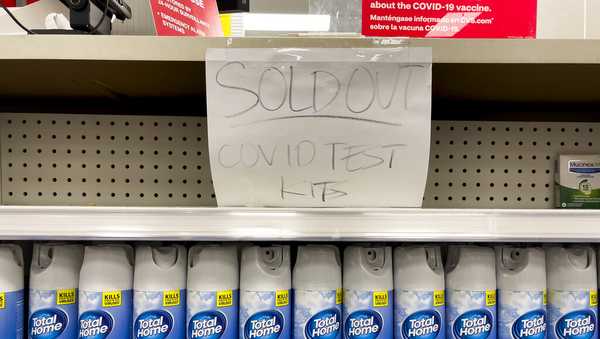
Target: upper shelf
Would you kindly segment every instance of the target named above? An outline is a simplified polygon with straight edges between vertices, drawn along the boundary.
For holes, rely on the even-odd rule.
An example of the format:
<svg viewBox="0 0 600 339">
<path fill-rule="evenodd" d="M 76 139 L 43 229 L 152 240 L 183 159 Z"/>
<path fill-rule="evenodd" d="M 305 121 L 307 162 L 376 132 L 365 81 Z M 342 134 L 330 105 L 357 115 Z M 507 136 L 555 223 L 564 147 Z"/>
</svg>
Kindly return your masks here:
<svg viewBox="0 0 600 339">
<path fill-rule="evenodd" d="M 257 209 L 235 208 L 140 208 L 118 207 L 18 207 L 2 206 L 0 210 L 0 240 L 132 240 L 229 241 L 422 241 L 467 242 L 471 241 L 544 242 L 600 242 L 600 211 L 568 210 L 497 210 L 387 209 Z"/>
<path fill-rule="evenodd" d="M 433 58 L 433 118 L 479 120 L 482 113 L 488 114 L 485 120 L 524 119 L 520 113 L 515 117 L 508 117 L 505 113 L 531 110 L 525 104 L 533 104 L 535 109 L 544 113 L 535 119 L 527 115 L 528 120 L 552 120 L 545 109 L 556 110 L 565 109 L 570 112 L 596 111 L 600 96 L 600 44 L 595 40 L 528 40 L 386 39 L 350 37 L 286 37 L 210 38 L 123 36 L 0 36 L 0 112 L 36 112 L 137 114 L 205 114 L 204 58 L 207 48 L 334 48 L 419 46 L 431 47 Z M 588 120 L 588 115 L 561 114 L 559 119 Z M 509 108 L 488 102 L 517 104 Z M 495 116 L 490 114 L 491 108 L 502 111 Z"/>
<path fill-rule="evenodd" d="M 0 60 L 69 60 L 92 61 L 137 61 L 160 62 L 170 61 L 189 62 L 203 62 L 207 48 L 319 48 L 338 48 L 391 47 L 400 46 L 431 47 L 433 51 L 433 62 L 439 63 L 487 64 L 491 63 L 572 64 L 600 64 L 600 44 L 595 40 L 544 40 L 522 39 L 396 39 L 322 36 L 219 38 L 162 37 L 138 36 L 45 36 L 0 36 Z"/>
</svg>

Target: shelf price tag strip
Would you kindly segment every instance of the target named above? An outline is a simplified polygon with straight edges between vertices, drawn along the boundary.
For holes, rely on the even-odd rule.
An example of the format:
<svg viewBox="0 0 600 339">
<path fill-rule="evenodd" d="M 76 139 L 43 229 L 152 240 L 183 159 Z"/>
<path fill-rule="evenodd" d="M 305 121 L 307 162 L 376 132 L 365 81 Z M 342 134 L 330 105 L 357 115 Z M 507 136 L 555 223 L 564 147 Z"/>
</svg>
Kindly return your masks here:
<svg viewBox="0 0 600 339">
<path fill-rule="evenodd" d="M 219 206 L 370 207 L 421 207 L 426 180 L 429 155 L 431 116 L 431 48 L 401 48 L 381 49 L 208 49 L 206 71 L 210 160 L 215 190 Z"/>
</svg>

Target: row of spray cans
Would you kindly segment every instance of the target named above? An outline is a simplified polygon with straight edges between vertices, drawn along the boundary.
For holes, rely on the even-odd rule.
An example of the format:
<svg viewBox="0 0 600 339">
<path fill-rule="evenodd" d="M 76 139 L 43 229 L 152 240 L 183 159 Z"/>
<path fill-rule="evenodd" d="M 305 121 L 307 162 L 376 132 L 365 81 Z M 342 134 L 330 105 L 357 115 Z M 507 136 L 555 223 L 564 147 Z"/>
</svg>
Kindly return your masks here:
<svg viewBox="0 0 600 339">
<path fill-rule="evenodd" d="M 394 285 L 391 247 L 350 246 L 345 249 L 343 267 L 339 249 L 334 246 L 300 246 L 297 250 L 296 262 L 292 273 L 290 246 L 243 247 L 240 263 L 237 247 L 229 246 L 194 246 L 186 256 L 184 247 L 178 246 L 157 247 L 139 246 L 134 256 L 132 248 L 125 245 L 90 246 L 39 244 L 34 247 L 30 281 L 30 303 L 27 336 L 32 339 L 125 339 L 288 339 L 292 337 L 305 339 L 359 339 L 392 338 L 395 332 L 406 330 L 408 336 L 414 336 L 412 330 L 394 326 Z M 406 302 L 405 306 L 395 303 L 399 316 L 418 308 L 420 313 L 407 321 L 422 335 L 430 322 L 428 314 L 436 314 L 433 337 L 443 333 L 444 282 L 439 247 L 396 248 L 395 257 L 397 276 L 412 278 L 396 281 L 397 300 Z M 0 308 L 0 334 L 2 338 L 23 338 L 22 320 L 16 319 L 23 312 L 23 260 L 20 247 L 3 244 L 0 248 L 2 289 L 7 292 L 6 308 Z M 435 310 L 426 312 L 418 307 L 435 304 Z"/>
<path fill-rule="evenodd" d="M 450 246 L 446 263 L 446 298 L 447 304 L 446 317 L 446 337 L 456 339 L 546 339 L 597 339 L 597 278 L 596 253 L 591 247 L 583 246 L 516 247 L 512 246 L 499 246 L 494 249 L 485 247 L 466 246 L 462 247 Z"/>
<path fill-rule="evenodd" d="M 348 332 L 356 339 L 392 336 L 393 311 L 391 249 L 386 247 L 373 248 L 351 247 L 346 249 L 345 275 L 346 299 L 343 298 L 341 256 L 336 246 L 300 246 L 292 279 L 290 246 L 246 247 L 241 251 L 241 263 L 237 247 L 230 246 L 194 246 L 187 255 L 185 248 L 177 245 L 164 247 L 138 246 L 135 252 L 127 245 L 86 246 L 57 244 L 35 244 L 30 273 L 28 332 L 23 332 L 23 277 L 24 263 L 22 251 L 17 245 L 0 245 L 0 339 L 63 339 L 234 339 L 288 339 L 292 337 L 322 339 L 340 339 L 342 331 L 342 314 L 347 320 Z"/>
<path fill-rule="evenodd" d="M 20 246 L 3 244 L 0 248 L 0 287 L 3 297 L 0 303 L 0 339 L 76 339 L 185 338 L 186 251 L 183 246 L 154 247 L 146 246 L 138 247 L 135 254 L 135 278 L 134 273 L 134 250 L 131 246 L 115 244 L 92 246 L 57 244 L 34 244 L 30 273 L 29 292 L 29 309 L 26 332 L 23 331 L 23 256 Z M 141 335 L 131 336 L 135 328 Z"/>
<path fill-rule="evenodd" d="M 343 264 L 337 246 L 299 246 L 293 271 L 289 246 L 244 247 L 238 264 L 238 249 L 232 246 L 193 246 L 188 253 L 183 246 L 138 246 L 135 255 L 131 247 L 124 245 L 87 246 L 39 244 L 34 246 L 30 280 L 28 329 L 26 336 L 32 339 L 125 339 L 290 339 L 364 339 L 496 339 L 597 339 L 597 285 L 595 252 L 587 246 L 553 246 L 548 248 L 500 246 L 495 248 L 474 246 L 449 246 L 444 270 L 440 246 L 409 246 L 395 248 L 371 246 L 350 246 L 345 248 Z M 0 338 L 23 338 L 23 254 L 17 245 L 0 244 Z"/>
<path fill-rule="evenodd" d="M 412 246 L 398 247 L 394 251 L 389 247 L 372 247 L 350 246 L 344 250 L 343 277 L 337 248 L 330 246 L 300 246 L 298 250 L 291 286 L 287 247 L 252 248 L 242 256 L 241 275 L 240 339 L 287 339 L 291 335 L 296 339 L 479 339 L 597 339 L 597 271 L 595 250 L 587 246 L 550 246 L 546 248 L 521 246 L 499 246 L 495 248 L 478 246 L 450 246 L 447 251 L 445 270 L 442 261 L 442 249 L 438 246 Z M 290 312 L 289 287 L 294 291 L 293 313 L 294 327 L 288 332 Z"/>
</svg>

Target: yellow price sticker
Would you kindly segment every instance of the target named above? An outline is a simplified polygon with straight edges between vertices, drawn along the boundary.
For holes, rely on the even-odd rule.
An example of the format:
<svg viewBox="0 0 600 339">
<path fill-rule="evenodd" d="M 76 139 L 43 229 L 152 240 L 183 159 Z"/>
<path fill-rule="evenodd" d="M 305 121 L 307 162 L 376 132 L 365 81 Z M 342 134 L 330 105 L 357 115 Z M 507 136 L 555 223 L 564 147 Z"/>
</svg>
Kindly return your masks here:
<svg viewBox="0 0 600 339">
<path fill-rule="evenodd" d="M 58 305 L 66 305 L 75 304 L 76 302 L 77 294 L 75 289 L 66 289 L 62 290 L 57 290 L 56 299 L 57 306 Z"/>
<path fill-rule="evenodd" d="M 435 290 L 433 296 L 433 306 L 435 307 L 444 306 L 445 304 L 445 291 L 443 290 Z"/>
<path fill-rule="evenodd" d="M 279 290 L 277 291 L 276 292 L 276 306 L 278 307 L 285 306 L 289 305 L 289 290 Z"/>
<path fill-rule="evenodd" d="M 103 292 L 102 295 L 102 307 L 117 307 L 122 305 L 122 291 L 112 291 L 110 292 Z"/>
<path fill-rule="evenodd" d="M 5 292 L 1 292 L 0 295 L 0 309 L 5 309 L 6 307 L 6 294 Z"/>
<path fill-rule="evenodd" d="M 373 292 L 373 306 L 376 307 L 387 307 L 389 303 L 389 300 L 388 291 L 375 291 L 377 292 Z"/>
<path fill-rule="evenodd" d="M 232 15 L 230 14 L 221 14 L 220 17 L 223 34 L 224 37 L 229 37 L 231 36 L 232 26 Z"/>
<path fill-rule="evenodd" d="M 163 294 L 163 306 L 166 307 L 172 306 L 176 306 L 180 305 L 180 291 L 178 290 L 172 290 L 168 291 L 164 291 Z"/>
<path fill-rule="evenodd" d="M 598 304 L 598 291 L 594 289 L 595 290 L 590 290 L 590 306 L 597 306 Z"/>
<path fill-rule="evenodd" d="M 492 306 L 496 305 L 496 290 L 486 290 L 486 306 Z"/>
<path fill-rule="evenodd" d="M 343 289 L 341 288 L 337 288 L 336 291 L 336 304 L 338 305 L 343 303 Z"/>
<path fill-rule="evenodd" d="M 233 305 L 233 291 L 231 290 L 225 290 L 223 291 L 218 291 L 216 294 L 216 301 L 217 307 L 228 307 Z"/>
<path fill-rule="evenodd" d="M 548 299 L 548 294 L 546 289 L 543 289 L 543 304 L 546 305 L 547 305 Z"/>
</svg>

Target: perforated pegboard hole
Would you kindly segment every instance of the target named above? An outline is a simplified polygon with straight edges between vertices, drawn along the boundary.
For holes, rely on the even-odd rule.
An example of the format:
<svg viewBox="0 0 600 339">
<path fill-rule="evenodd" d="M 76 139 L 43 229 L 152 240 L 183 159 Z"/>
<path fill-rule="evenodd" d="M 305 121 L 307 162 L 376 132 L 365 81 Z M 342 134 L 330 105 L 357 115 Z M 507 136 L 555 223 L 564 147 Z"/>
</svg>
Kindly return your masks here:
<svg viewBox="0 0 600 339">
<path fill-rule="evenodd" d="M 208 158 L 204 118 L 99 116 L 82 116 L 17 115 L 24 118 L 0 117 L 2 132 L 1 140 L 3 176 L 2 182 L 3 198 L 7 204 L 41 204 L 149 205 L 215 205 L 209 171 L 202 170 L 208 165 Z M 14 180 L 17 173 L 26 180 Z"/>
<path fill-rule="evenodd" d="M 536 208 L 553 208 L 553 191 L 554 161 L 558 153 L 600 153 L 600 147 L 596 146 L 600 140 L 600 134 L 593 132 L 600 129 L 600 124 L 558 123 L 516 122 L 463 122 L 442 121 L 433 123 L 429 177 L 424 206 L 429 207 Z M 453 182 L 453 185 L 439 184 Z"/>
</svg>

